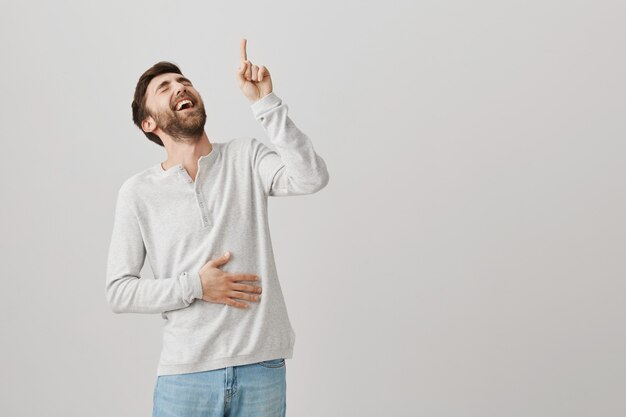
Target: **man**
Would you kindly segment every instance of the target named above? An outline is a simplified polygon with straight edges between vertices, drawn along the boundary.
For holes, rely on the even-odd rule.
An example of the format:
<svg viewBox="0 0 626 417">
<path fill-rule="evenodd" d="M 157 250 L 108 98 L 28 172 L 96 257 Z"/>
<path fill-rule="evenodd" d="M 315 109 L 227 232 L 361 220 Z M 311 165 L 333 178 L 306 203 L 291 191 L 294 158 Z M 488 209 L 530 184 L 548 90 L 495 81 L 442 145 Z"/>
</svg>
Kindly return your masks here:
<svg viewBox="0 0 626 417">
<path fill-rule="evenodd" d="M 284 416 L 286 408 L 285 358 L 292 358 L 295 335 L 289 320 L 274 261 L 267 215 L 267 197 L 312 194 L 327 186 L 329 176 L 325 162 L 315 151 L 309 138 L 297 128 L 288 116 L 288 107 L 272 90 L 272 79 L 266 67 L 253 65 L 247 58 L 246 40 L 242 38 L 240 47 L 241 61 L 236 76 L 240 88 L 277 151 L 272 150 L 255 138 L 236 138 L 226 142 L 213 142 L 204 131 L 206 117 L 204 103 L 199 93 L 176 65 L 162 60 L 149 69 L 138 80 L 132 106 L 134 122 L 150 140 L 165 148 L 168 159 L 128 178 L 119 189 L 107 266 L 106 297 L 114 313 L 160 313 L 165 322 L 154 396 L 153 416 Z M 147 256 L 156 279 L 141 279 L 139 273 Z"/>
</svg>

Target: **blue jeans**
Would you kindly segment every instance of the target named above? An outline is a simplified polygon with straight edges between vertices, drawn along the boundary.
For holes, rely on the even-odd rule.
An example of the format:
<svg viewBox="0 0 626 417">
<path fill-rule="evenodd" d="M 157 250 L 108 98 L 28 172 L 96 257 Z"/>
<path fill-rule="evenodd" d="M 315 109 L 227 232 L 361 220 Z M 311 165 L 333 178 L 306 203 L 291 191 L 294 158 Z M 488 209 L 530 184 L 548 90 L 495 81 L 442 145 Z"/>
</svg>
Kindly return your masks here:
<svg viewBox="0 0 626 417">
<path fill-rule="evenodd" d="M 275 359 L 256 363 L 229 367 L 208 371 L 174 375 L 161 375 L 157 377 L 153 398 L 153 417 L 285 417 L 286 409 L 286 372 L 285 359 Z"/>
</svg>

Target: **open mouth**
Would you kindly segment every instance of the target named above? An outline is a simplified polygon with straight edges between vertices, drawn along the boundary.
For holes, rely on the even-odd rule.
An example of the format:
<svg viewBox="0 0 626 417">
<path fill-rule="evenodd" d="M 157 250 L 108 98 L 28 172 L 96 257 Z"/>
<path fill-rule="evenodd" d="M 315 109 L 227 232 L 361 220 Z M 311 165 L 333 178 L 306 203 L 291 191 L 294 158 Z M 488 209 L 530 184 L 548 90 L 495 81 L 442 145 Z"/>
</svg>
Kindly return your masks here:
<svg viewBox="0 0 626 417">
<path fill-rule="evenodd" d="M 195 107 L 192 101 L 187 99 L 184 99 L 177 103 L 175 107 L 175 111 L 184 111 L 189 110 Z"/>
</svg>

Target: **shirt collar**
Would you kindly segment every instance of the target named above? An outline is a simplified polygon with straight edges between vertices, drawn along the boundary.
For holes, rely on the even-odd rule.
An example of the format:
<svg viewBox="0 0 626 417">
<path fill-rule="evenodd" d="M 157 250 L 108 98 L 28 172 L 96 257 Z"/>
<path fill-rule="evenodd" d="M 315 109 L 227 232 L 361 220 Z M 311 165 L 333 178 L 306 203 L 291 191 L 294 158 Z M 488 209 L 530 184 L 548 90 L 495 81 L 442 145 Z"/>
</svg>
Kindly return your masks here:
<svg viewBox="0 0 626 417">
<path fill-rule="evenodd" d="M 212 142 L 212 148 L 210 152 L 205 155 L 201 155 L 198 161 L 198 167 L 207 165 L 211 161 L 215 160 L 220 152 L 220 144 L 216 142 Z M 155 167 L 157 171 L 163 176 L 168 176 L 177 173 L 186 173 L 186 172 L 182 163 L 178 164 L 172 166 L 166 170 L 164 170 L 160 161 Z"/>
</svg>

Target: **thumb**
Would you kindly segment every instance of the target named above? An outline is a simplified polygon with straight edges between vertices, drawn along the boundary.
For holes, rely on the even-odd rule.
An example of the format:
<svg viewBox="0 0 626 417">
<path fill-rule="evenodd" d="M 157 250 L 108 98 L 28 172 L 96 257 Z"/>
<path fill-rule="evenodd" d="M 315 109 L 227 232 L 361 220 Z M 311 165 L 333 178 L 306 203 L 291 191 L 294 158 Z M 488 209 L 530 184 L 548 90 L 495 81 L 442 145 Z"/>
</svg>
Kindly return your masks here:
<svg viewBox="0 0 626 417">
<path fill-rule="evenodd" d="M 229 261 L 231 254 L 228 250 L 225 254 L 220 257 L 219 258 L 210 260 L 208 263 L 215 267 L 223 265 Z"/>
<path fill-rule="evenodd" d="M 240 66 L 238 68 L 237 66 L 236 73 L 237 79 L 241 82 L 246 82 L 245 73 L 247 69 L 248 66 L 246 62 L 241 62 Z"/>
</svg>

